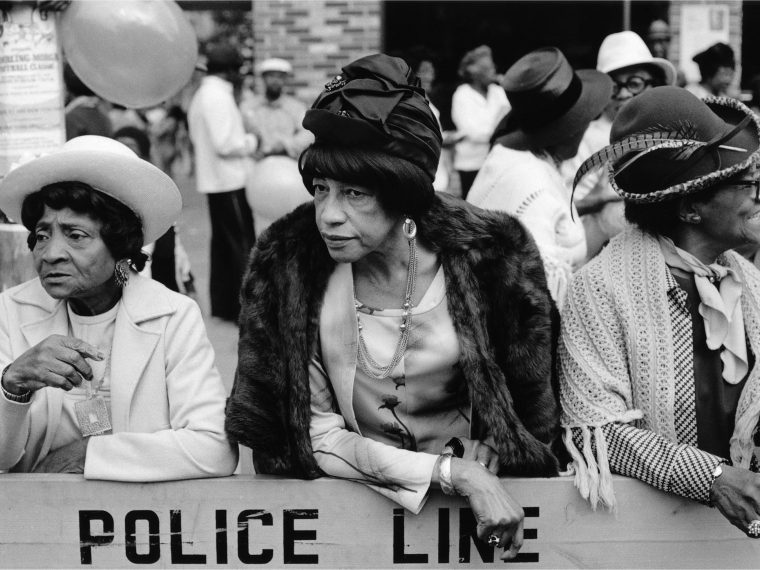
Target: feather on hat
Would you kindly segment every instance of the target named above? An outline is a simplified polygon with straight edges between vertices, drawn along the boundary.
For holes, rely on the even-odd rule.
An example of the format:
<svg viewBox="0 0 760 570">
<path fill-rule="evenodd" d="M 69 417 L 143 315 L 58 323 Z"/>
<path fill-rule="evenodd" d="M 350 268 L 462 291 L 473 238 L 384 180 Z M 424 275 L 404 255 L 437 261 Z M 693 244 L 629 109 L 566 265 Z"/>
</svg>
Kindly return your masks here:
<svg viewBox="0 0 760 570">
<path fill-rule="evenodd" d="M 610 139 L 611 144 L 588 158 L 577 171 L 573 185 L 573 190 L 586 173 L 607 165 L 612 188 L 628 202 L 651 203 L 697 192 L 736 175 L 760 159 L 760 122 L 750 109 L 738 101 L 730 98 L 718 97 L 701 100 L 686 90 L 678 87 L 665 86 L 651 89 L 636 97 L 623 108 L 613 123 Z"/>
</svg>

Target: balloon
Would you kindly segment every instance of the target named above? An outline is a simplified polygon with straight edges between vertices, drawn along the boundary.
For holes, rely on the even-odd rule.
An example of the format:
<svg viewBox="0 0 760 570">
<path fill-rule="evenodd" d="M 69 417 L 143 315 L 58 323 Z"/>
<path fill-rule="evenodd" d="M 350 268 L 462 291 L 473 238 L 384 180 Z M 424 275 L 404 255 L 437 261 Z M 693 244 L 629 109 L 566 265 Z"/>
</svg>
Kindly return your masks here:
<svg viewBox="0 0 760 570">
<path fill-rule="evenodd" d="M 194 30 L 177 4 L 170 0 L 74 0 L 63 13 L 60 28 L 62 47 L 71 66 L 82 81 L 96 94 L 109 101 L 131 108 L 138 108 L 154 106 L 175 94 L 190 80 L 197 60 L 198 48 Z"/>
<path fill-rule="evenodd" d="M 312 199 L 311 195 L 306 189 L 300 175 L 297 162 L 293 159 L 285 156 L 270 156 L 259 161 L 253 166 L 246 185 L 246 196 L 253 213 L 255 233 L 257 237 L 274 221 L 293 210 L 297 206 Z"/>
</svg>

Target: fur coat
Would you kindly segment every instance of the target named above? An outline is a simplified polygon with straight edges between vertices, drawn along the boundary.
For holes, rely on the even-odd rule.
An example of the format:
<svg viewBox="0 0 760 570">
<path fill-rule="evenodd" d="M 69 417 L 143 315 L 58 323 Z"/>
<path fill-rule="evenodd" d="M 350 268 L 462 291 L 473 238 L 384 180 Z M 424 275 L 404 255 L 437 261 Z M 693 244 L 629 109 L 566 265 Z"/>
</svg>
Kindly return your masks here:
<svg viewBox="0 0 760 570">
<path fill-rule="evenodd" d="M 473 433 L 485 435 L 486 430 L 494 438 L 505 475 L 556 475 L 557 461 L 551 450 L 558 434 L 557 388 L 553 376 L 558 314 L 547 289 L 543 266 L 535 244 L 524 227 L 509 215 L 481 210 L 447 194 L 438 194 L 431 209 L 418 220 L 418 237 L 438 255 L 446 276 L 447 304 L 462 348 L 459 360 L 473 407 Z M 309 434 L 310 418 L 309 360 L 319 348 L 318 330 L 321 306 L 326 286 L 335 266 L 317 229 L 313 203 L 301 206 L 271 226 L 256 243 L 241 293 L 239 360 L 234 386 L 227 404 L 226 429 L 231 440 L 252 448 L 256 472 L 311 478 L 322 476 L 313 455 Z"/>
</svg>

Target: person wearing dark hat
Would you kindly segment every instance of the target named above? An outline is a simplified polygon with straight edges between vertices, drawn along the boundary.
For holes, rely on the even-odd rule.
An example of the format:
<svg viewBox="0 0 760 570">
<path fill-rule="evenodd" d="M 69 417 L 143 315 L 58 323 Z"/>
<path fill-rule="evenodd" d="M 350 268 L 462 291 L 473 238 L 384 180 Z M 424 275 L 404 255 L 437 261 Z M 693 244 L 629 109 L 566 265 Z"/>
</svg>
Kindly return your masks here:
<svg viewBox="0 0 760 570">
<path fill-rule="evenodd" d="M 608 144 L 612 122 L 621 109 L 634 98 L 647 90 L 660 85 L 673 85 L 676 80 L 676 69 L 668 60 L 652 56 L 641 37 L 633 31 L 621 31 L 606 36 L 600 46 L 597 59 L 597 70 L 609 74 L 613 81 L 613 91 L 611 99 L 600 116 L 591 122 L 580 144 L 578 155 L 562 164 L 563 174 L 568 181 L 572 180 L 580 164 L 593 154 Z M 609 239 L 624 229 L 625 223 L 621 198 L 611 188 L 606 173 L 600 171 L 585 176 L 574 190 L 573 200 L 580 214 L 586 235 L 587 249 L 587 259 L 593 258 Z"/>
<path fill-rule="evenodd" d="M 589 159 L 578 171 L 576 181 L 592 168 L 607 165 L 614 189 L 622 196 L 630 227 L 610 241 L 602 253 L 574 276 L 563 315 L 559 354 L 565 442 L 573 458 L 578 488 L 593 503 L 616 507 L 611 472 L 634 477 L 663 490 L 718 507 L 730 522 L 752 537 L 760 538 L 760 477 L 757 473 L 757 442 L 760 404 L 760 276 L 755 267 L 732 249 L 760 243 L 760 120 L 737 100 L 715 98 L 702 101 L 682 88 L 665 86 L 647 91 L 630 102 L 614 120 L 610 145 Z"/>
<path fill-rule="evenodd" d="M 646 39 L 647 46 L 653 57 L 667 59 L 669 55 L 670 43 L 672 38 L 669 26 L 663 19 L 656 19 L 651 22 L 647 30 Z"/>
<path fill-rule="evenodd" d="M 189 134 L 193 144 L 197 190 L 207 196 L 211 226 L 210 265 L 210 303 L 212 316 L 236 322 L 239 312 L 239 291 L 249 252 L 254 242 L 253 218 L 244 190 L 248 170 L 246 162 L 256 152 L 257 142 L 255 135 L 245 133 L 243 119 L 234 97 L 233 90 L 240 77 L 240 69 L 243 59 L 234 45 L 213 45 L 208 49 L 206 66 L 207 72 L 191 101 L 188 111 Z"/>
<path fill-rule="evenodd" d="M 113 125 L 109 117 L 110 104 L 97 95 L 77 76 L 70 64 L 66 63 L 63 70 L 63 78 L 66 89 L 65 126 L 67 140 L 80 136 L 86 135 L 111 136 L 113 129 Z"/>
<path fill-rule="evenodd" d="M 0 208 L 30 231 L 28 242 L 38 277 L 0 293 L 0 472 L 78 472 L 88 479 L 143 482 L 231 475 L 238 460 L 224 433 L 225 392 L 198 306 L 190 299 L 138 274 L 148 257 L 140 249 L 163 234 L 179 216 L 182 204 L 179 190 L 168 176 L 113 139 L 92 135 L 71 139 L 58 151 L 37 158 L 10 171 L 0 183 Z"/>
<path fill-rule="evenodd" d="M 691 58 L 698 65 L 701 78 L 699 83 L 687 85 L 687 89 L 700 98 L 715 96 L 732 96 L 732 85 L 734 80 L 736 64 L 733 50 L 729 45 L 722 42 L 718 42 Z"/>
<path fill-rule="evenodd" d="M 591 120 L 598 116 L 609 101 L 613 84 L 608 75 L 595 70 L 574 71 L 560 50 L 550 47 L 533 51 L 519 59 L 506 73 L 502 82 L 513 110 L 500 122 L 494 134 L 494 144 L 467 198 L 469 202 L 486 209 L 503 211 L 513 215 L 529 229 L 537 244 L 543 260 L 551 294 L 561 311 L 571 274 L 586 260 L 586 241 L 583 227 L 571 203 L 570 192 L 558 167 L 562 162 L 573 157 Z"/>
<path fill-rule="evenodd" d="M 314 199 L 273 224 L 256 244 L 242 292 L 238 372 L 227 408 L 227 431 L 232 440 L 252 448 L 255 472 L 310 478 L 326 475 L 361 482 L 416 513 L 423 507 L 431 485 L 467 497 L 478 521 L 478 535 L 505 549 L 504 558 L 513 558 L 522 545 L 522 510 L 498 480 L 497 474 L 556 475 L 558 463 L 551 449 L 559 419 L 551 381 L 553 310 L 537 249 L 526 230 L 510 216 L 484 212 L 450 195 L 434 193 L 432 186 L 441 148 L 441 133 L 417 78 L 403 60 L 378 53 L 352 62 L 328 83 L 303 120 L 317 141 L 299 159 L 302 178 Z"/>
</svg>

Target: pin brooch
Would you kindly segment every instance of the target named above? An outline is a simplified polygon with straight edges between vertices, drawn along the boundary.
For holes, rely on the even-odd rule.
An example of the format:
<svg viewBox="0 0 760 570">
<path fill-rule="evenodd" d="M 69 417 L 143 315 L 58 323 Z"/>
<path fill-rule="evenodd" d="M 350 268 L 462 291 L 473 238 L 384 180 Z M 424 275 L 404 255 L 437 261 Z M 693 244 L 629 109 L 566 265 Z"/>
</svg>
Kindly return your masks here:
<svg viewBox="0 0 760 570">
<path fill-rule="evenodd" d="M 347 82 L 342 75 L 338 75 L 324 85 L 326 91 L 332 91 L 340 88 L 344 86 Z"/>
</svg>

